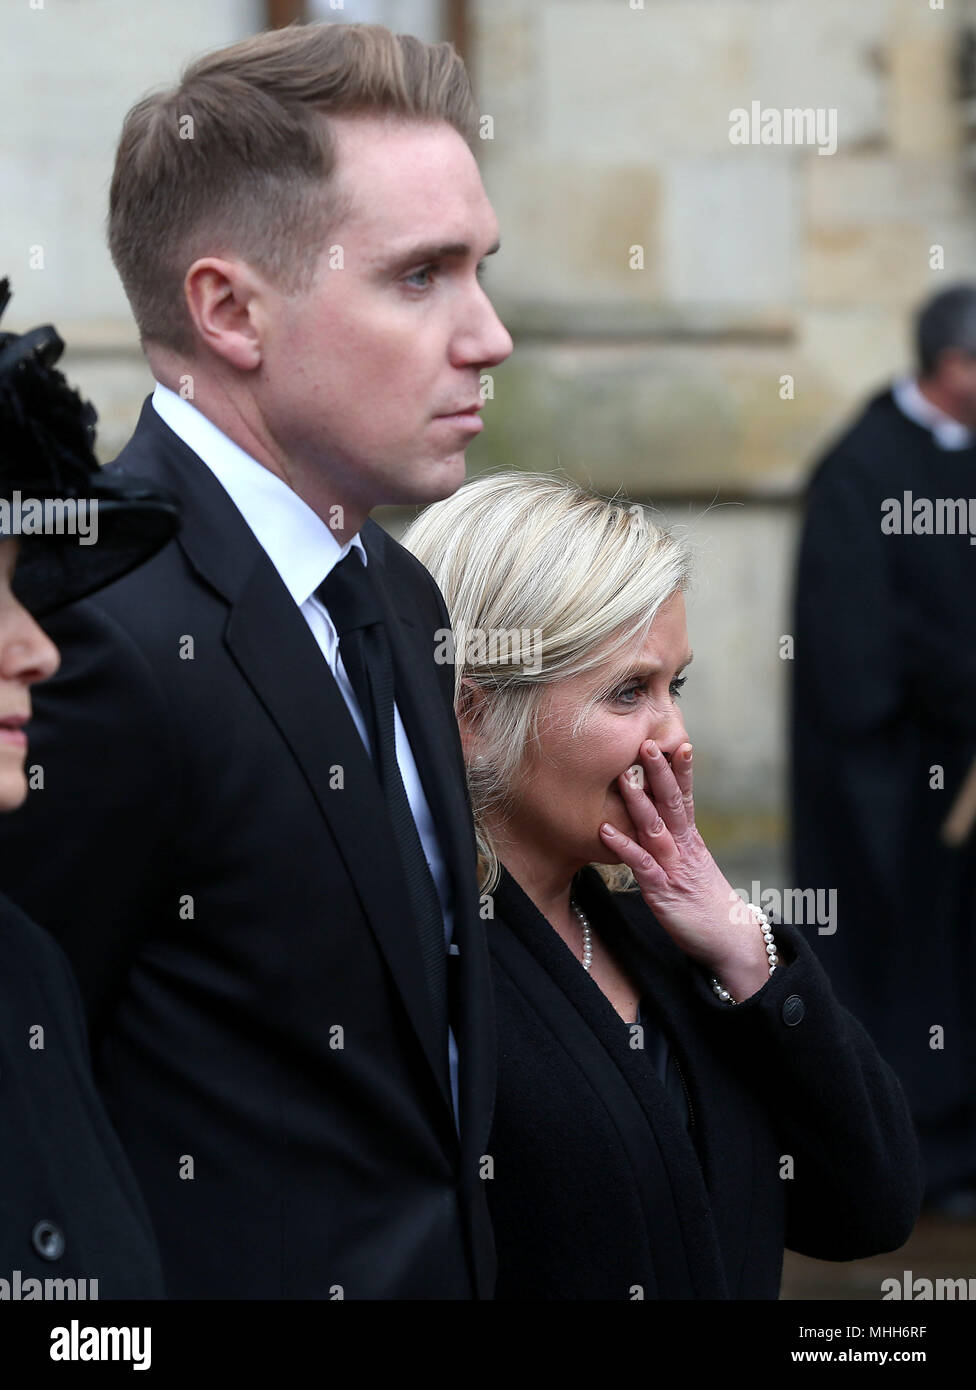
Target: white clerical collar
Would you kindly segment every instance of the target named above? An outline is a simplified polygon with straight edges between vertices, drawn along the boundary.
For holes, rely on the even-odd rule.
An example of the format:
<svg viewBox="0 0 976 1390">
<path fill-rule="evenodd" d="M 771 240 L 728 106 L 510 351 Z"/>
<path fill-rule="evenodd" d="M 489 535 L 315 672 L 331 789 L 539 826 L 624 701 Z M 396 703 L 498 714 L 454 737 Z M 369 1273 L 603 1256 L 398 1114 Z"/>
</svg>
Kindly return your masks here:
<svg viewBox="0 0 976 1390">
<path fill-rule="evenodd" d="M 976 439 L 974 432 L 933 404 L 922 392 L 916 378 L 906 377 L 896 382 L 892 388 L 895 402 L 905 416 L 931 432 L 938 446 L 947 450 L 959 450 L 972 447 Z"/>
<path fill-rule="evenodd" d="M 368 558 L 359 533 L 341 546 L 328 526 L 285 482 L 244 451 L 187 400 L 157 382 L 151 404 L 162 420 L 195 452 L 223 486 L 266 553 L 298 606 L 306 602 L 340 560 L 354 547 L 360 550 L 364 565 Z"/>
</svg>

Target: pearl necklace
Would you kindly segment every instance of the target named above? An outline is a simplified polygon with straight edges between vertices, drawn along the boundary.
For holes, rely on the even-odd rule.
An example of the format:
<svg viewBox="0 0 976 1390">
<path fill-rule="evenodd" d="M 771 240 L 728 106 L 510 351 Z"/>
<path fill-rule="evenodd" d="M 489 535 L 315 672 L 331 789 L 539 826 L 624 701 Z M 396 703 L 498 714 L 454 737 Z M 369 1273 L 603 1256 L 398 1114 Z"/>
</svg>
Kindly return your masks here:
<svg viewBox="0 0 976 1390">
<path fill-rule="evenodd" d="M 581 907 L 571 897 L 570 906 L 572 911 L 579 921 L 582 932 L 582 964 L 585 971 L 589 973 L 591 968 L 593 951 L 592 944 L 592 930 L 589 922 Z"/>
</svg>

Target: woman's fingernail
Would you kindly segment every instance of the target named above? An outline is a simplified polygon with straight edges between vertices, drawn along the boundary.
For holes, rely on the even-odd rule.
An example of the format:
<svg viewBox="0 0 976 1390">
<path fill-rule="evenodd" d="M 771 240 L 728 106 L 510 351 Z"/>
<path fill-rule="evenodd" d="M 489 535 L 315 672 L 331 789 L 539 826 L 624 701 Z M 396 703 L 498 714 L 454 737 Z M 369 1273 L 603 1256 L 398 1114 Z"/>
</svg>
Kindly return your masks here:
<svg viewBox="0 0 976 1390">
<path fill-rule="evenodd" d="M 608 838 L 615 838 L 616 834 L 615 829 L 607 823 L 601 824 L 601 832 Z"/>
</svg>

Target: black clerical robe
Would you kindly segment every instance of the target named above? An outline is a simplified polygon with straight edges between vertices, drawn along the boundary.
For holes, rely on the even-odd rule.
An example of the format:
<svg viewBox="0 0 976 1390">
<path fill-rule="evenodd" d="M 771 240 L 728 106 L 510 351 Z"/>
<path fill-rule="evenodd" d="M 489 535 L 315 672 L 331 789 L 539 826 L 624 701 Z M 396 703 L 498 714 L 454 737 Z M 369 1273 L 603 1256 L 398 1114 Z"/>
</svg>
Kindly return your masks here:
<svg viewBox="0 0 976 1390">
<path fill-rule="evenodd" d="M 837 891 L 833 933 L 808 930 L 840 998 L 864 1023 L 904 1083 L 921 1136 L 929 1190 L 976 1175 L 974 954 L 976 839 L 952 850 L 940 843 L 939 830 L 976 752 L 976 526 L 976 450 L 940 448 L 930 431 L 906 417 L 887 390 L 876 398 L 815 469 L 809 492 L 799 555 L 794 627 L 795 653 L 792 719 L 792 774 L 795 885 Z"/>
</svg>

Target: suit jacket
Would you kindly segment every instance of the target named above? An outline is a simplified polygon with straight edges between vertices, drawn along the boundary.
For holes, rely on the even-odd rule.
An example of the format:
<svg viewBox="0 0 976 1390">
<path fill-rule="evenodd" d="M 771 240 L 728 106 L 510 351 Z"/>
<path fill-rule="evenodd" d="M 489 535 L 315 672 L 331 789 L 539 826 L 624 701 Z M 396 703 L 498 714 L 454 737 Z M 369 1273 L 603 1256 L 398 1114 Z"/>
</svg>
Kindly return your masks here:
<svg viewBox="0 0 976 1390">
<path fill-rule="evenodd" d="M 494 1069 L 488 963 L 476 887 L 474 842 L 453 704 L 453 669 L 433 662 L 435 630 L 450 626 L 442 598 L 424 567 L 371 521 L 361 531 L 387 622 L 396 675 L 396 697 L 450 869 L 456 915 L 460 1140 L 452 1111 L 446 1055 L 434 1032 L 417 935 L 387 813 L 374 770 L 314 636 L 255 537 L 208 468 L 158 417 L 147 400 L 136 433 L 113 467 L 170 487 L 184 504 L 182 533 L 147 565 L 47 623 L 63 654 L 60 675 L 36 690 L 28 763 L 43 766 L 44 785 L 0 829 L 2 870 L 9 893 L 59 937 L 76 970 L 85 1000 L 103 1093 L 146 1196 L 158 1236 L 171 1297 L 469 1298 L 490 1296 L 495 1264 L 479 1165 L 490 1123 Z"/>
<path fill-rule="evenodd" d="M 71 1298 L 162 1298 L 162 1276 L 148 1213 L 136 1182 L 100 1100 L 92 1077 L 81 1002 L 71 969 L 55 941 L 0 894 L 0 1184 L 0 1299 Z"/>
<path fill-rule="evenodd" d="M 895 1248 L 906 1240 L 917 1218 L 921 1193 L 916 1139 L 900 1084 L 857 1021 L 837 1003 L 823 970 L 798 929 L 777 925 L 775 935 L 785 963 L 758 993 L 735 1007 L 717 1000 L 703 972 L 675 945 L 636 893 L 610 893 L 592 868 L 578 876 L 576 893 L 598 933 L 640 988 L 648 1027 L 643 1036 L 627 1025 L 514 880 L 506 874 L 494 896 L 494 919 L 489 926 L 500 1050 L 488 1193 L 498 1252 L 497 1299 L 776 1299 L 784 1246 L 821 1259 L 851 1260 Z M 651 1062 L 651 1029 L 665 1034 L 688 1103 L 679 1105 Z"/>
</svg>

